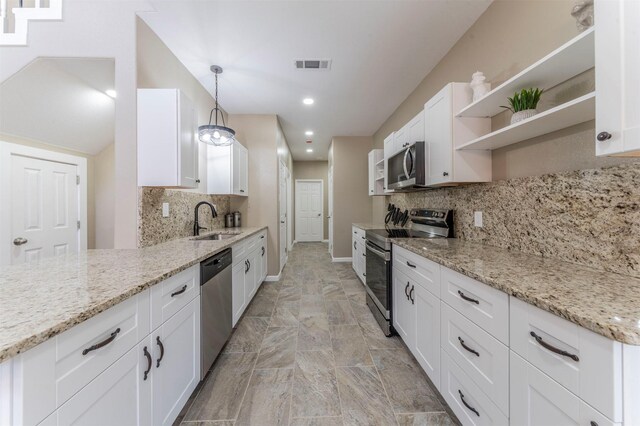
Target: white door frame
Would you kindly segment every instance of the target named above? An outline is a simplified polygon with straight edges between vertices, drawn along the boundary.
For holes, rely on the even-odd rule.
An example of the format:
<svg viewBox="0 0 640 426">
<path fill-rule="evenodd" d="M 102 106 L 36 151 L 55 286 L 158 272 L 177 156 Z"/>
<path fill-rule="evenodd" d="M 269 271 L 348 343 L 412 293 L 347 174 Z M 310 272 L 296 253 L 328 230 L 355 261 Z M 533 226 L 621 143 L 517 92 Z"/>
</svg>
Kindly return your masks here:
<svg viewBox="0 0 640 426">
<path fill-rule="evenodd" d="M 293 237 L 293 225 L 292 218 L 294 217 L 293 208 L 293 184 L 291 171 L 286 167 L 287 175 L 287 239 L 288 253 L 293 249 L 294 238 Z"/>
<path fill-rule="evenodd" d="M 81 223 L 78 245 L 79 250 L 87 250 L 87 244 L 87 159 L 82 157 L 6 142 L 0 140 L 0 205 L 4 207 L 0 209 L 0 265 L 9 265 L 11 261 L 10 246 L 6 243 L 11 237 L 12 220 L 9 205 L 11 194 L 11 156 L 14 155 L 48 161 L 63 163 L 77 166 L 77 171 L 80 178 L 78 204 L 79 208 L 78 217 Z"/>
<path fill-rule="evenodd" d="M 328 170 L 328 217 L 329 215 L 328 224 L 328 250 L 331 255 L 333 254 L 333 215 L 334 208 L 333 203 L 333 167 L 331 166 Z"/>
<path fill-rule="evenodd" d="M 298 236 L 298 229 L 299 229 L 297 220 L 298 208 L 299 199 L 297 191 L 298 186 L 298 182 L 313 182 L 320 183 L 320 194 L 321 216 L 321 227 L 320 238 L 319 242 L 324 241 L 324 179 L 296 179 L 295 182 L 295 220 L 295 224 L 296 242 L 299 241 Z"/>
</svg>

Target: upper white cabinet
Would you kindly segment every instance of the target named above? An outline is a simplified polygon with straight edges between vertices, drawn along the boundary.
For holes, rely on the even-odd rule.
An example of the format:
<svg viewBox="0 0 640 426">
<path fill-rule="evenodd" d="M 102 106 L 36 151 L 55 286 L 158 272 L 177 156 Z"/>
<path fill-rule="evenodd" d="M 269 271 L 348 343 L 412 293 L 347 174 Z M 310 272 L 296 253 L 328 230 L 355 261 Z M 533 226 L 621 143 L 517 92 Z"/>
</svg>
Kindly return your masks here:
<svg viewBox="0 0 640 426">
<path fill-rule="evenodd" d="M 197 128 L 195 111 L 191 101 L 178 89 L 138 89 L 137 110 L 137 142 L 138 186 L 176 187 L 183 188 L 197 188 L 199 183 L 198 174 L 198 141 L 196 135 Z"/>
<path fill-rule="evenodd" d="M 248 196 L 248 150 L 237 141 L 230 146 L 223 147 L 207 146 L 207 157 L 208 161 L 207 174 L 207 193 L 212 194 L 218 194 Z"/>
<path fill-rule="evenodd" d="M 384 183 L 385 175 L 383 151 L 382 149 L 374 149 L 368 153 L 368 176 L 369 184 L 368 195 L 372 196 L 377 195 L 384 195 Z"/>
<path fill-rule="evenodd" d="M 594 3 L 598 29 L 595 34 L 596 87 L 597 92 L 596 113 L 596 156 L 612 155 L 633 156 L 640 156 L 640 78 L 640 31 L 638 23 L 640 22 L 640 2 L 632 0 L 613 1 L 609 0 L 598 0 Z"/>
<path fill-rule="evenodd" d="M 464 118 L 454 117 L 455 113 L 471 101 L 472 93 L 467 83 L 450 83 L 425 104 L 424 115 L 424 139 L 428 147 L 428 185 L 446 185 L 475 182 L 486 182 L 491 181 L 491 151 L 456 151 L 456 148 L 468 141 L 487 133 L 491 130 L 491 122 L 489 118 Z"/>
</svg>

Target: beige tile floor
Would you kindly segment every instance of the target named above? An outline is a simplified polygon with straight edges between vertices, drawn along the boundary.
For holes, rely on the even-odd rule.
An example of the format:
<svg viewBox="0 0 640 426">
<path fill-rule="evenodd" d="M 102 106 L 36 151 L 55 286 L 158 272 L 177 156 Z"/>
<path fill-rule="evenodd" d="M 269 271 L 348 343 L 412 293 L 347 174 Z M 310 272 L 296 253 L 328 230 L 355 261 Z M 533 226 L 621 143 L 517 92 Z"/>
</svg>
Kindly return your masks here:
<svg viewBox="0 0 640 426">
<path fill-rule="evenodd" d="M 195 392 L 176 424 L 181 423 L 185 426 L 202 425 L 429 425 L 449 425 L 458 424 L 447 413 L 427 377 L 398 337 L 386 338 L 365 303 L 365 290 L 348 263 L 332 263 L 325 243 L 297 243 L 290 254 L 280 282 L 264 282 L 211 371 Z"/>
</svg>

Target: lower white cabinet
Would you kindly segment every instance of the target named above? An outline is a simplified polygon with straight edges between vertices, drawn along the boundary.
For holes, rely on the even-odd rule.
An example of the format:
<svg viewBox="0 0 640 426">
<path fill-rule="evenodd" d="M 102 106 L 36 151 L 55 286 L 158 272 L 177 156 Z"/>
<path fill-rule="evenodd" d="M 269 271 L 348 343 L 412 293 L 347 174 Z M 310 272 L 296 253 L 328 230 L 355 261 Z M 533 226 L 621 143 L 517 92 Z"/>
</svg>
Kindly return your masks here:
<svg viewBox="0 0 640 426">
<path fill-rule="evenodd" d="M 352 229 L 352 266 L 358 277 L 363 283 L 366 283 L 366 248 L 365 241 L 366 243 L 365 231 L 354 226 Z"/>
<path fill-rule="evenodd" d="M 234 327 L 244 311 L 247 305 L 247 298 L 245 294 L 245 287 L 244 283 L 247 266 L 246 263 L 240 262 L 232 267 L 232 306 L 233 318 L 232 323 Z"/>
<path fill-rule="evenodd" d="M 510 359 L 511 369 L 510 384 L 511 392 L 511 424 L 516 425 L 576 425 L 599 426 L 617 425 L 621 423 L 615 423 L 581 400 L 575 395 L 519 356 L 511 351 Z M 602 388 L 600 392 L 607 393 Z"/>
<path fill-rule="evenodd" d="M 232 325 L 235 326 L 256 293 L 267 274 L 267 234 L 265 230 L 260 233 L 246 240 L 238 243 L 232 247 L 233 254 L 232 277 L 232 308 L 233 314 Z M 236 253 L 242 253 L 242 255 L 236 255 Z"/>
<path fill-rule="evenodd" d="M 411 298 L 412 292 L 415 296 L 415 284 L 410 281 L 408 277 L 396 268 L 392 269 L 392 281 L 393 325 L 396 331 L 403 340 L 409 349 L 413 352 L 415 347 L 416 325 L 415 305 Z"/>
<path fill-rule="evenodd" d="M 268 272 L 268 266 L 267 243 L 267 236 L 265 231 L 260 237 L 260 278 L 260 282 L 262 282 L 266 279 Z"/>
<path fill-rule="evenodd" d="M 440 344 L 433 344 L 440 341 L 441 306 L 439 298 L 424 288 L 420 284 L 415 287 L 415 324 L 416 322 L 415 347 L 413 353 L 418 362 L 436 387 L 440 389 Z"/>
</svg>

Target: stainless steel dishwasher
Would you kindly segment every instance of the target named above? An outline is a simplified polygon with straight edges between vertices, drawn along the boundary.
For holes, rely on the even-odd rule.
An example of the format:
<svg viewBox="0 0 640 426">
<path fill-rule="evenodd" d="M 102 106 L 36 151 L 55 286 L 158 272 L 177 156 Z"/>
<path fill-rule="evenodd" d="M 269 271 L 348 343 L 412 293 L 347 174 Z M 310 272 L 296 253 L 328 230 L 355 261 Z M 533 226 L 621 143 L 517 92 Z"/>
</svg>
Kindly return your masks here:
<svg viewBox="0 0 640 426">
<path fill-rule="evenodd" d="M 215 360 L 231 334 L 232 328 L 232 249 L 227 249 L 201 262 L 200 266 L 201 288 L 201 380 L 206 375 Z"/>
</svg>

